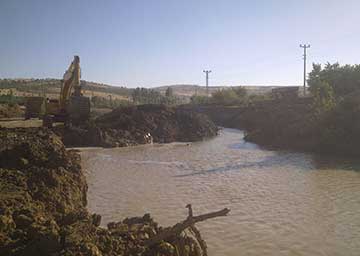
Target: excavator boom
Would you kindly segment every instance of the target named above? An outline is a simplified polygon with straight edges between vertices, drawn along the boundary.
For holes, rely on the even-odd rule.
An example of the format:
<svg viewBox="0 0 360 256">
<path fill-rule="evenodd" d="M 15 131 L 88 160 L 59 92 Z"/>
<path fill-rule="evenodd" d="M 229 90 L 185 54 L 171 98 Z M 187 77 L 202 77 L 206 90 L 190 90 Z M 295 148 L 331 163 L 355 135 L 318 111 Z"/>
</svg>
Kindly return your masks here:
<svg viewBox="0 0 360 256">
<path fill-rule="evenodd" d="M 44 118 L 44 126 L 51 126 L 52 122 L 74 123 L 78 124 L 85 121 L 89 118 L 90 114 L 90 102 L 89 98 L 83 96 L 81 92 L 80 78 L 81 74 L 80 69 L 80 60 L 79 56 L 74 56 L 74 59 L 65 73 L 63 78 L 63 82 L 60 93 L 59 100 L 49 100 L 46 104 L 46 114 Z"/>
<path fill-rule="evenodd" d="M 59 100 L 61 110 L 65 110 L 68 101 L 71 95 L 72 90 L 74 87 L 74 95 L 77 96 L 81 96 L 80 75 L 80 60 L 79 56 L 74 56 L 74 59 L 65 73 L 63 77 L 63 83 L 60 94 L 60 102 Z"/>
</svg>

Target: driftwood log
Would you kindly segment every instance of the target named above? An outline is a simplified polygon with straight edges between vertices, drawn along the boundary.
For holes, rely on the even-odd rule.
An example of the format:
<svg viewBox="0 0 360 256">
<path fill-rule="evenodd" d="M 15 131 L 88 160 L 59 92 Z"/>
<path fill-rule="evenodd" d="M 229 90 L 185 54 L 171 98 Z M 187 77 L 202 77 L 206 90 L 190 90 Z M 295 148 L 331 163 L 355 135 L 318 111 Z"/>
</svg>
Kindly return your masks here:
<svg viewBox="0 0 360 256">
<path fill-rule="evenodd" d="M 197 216 L 192 216 L 192 209 L 190 204 L 185 207 L 189 208 L 189 215 L 187 219 L 179 223 L 178 223 L 171 227 L 165 229 L 156 235 L 145 241 L 145 246 L 150 246 L 158 243 L 161 241 L 171 237 L 179 234 L 188 228 L 193 232 L 194 232 L 198 240 L 200 239 L 202 241 L 199 241 L 201 247 L 204 247 L 202 248 L 203 250 L 205 246 L 205 252 L 206 250 L 206 244 L 201 242 L 203 241 L 200 236 L 200 232 L 196 229 L 194 225 L 195 223 L 205 221 L 205 220 L 222 216 L 226 216 L 230 211 L 227 207 L 219 211 L 209 213 Z"/>
</svg>

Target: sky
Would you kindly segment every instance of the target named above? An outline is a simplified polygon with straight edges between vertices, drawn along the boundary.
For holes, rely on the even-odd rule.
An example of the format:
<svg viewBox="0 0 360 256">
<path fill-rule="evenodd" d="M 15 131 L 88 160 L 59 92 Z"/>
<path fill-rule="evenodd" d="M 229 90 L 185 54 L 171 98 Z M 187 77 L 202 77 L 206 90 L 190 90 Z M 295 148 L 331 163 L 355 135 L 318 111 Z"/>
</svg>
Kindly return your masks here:
<svg viewBox="0 0 360 256">
<path fill-rule="evenodd" d="M 149 87 L 173 84 L 205 84 L 204 69 L 211 69 L 209 85 L 302 85 L 303 72 L 302 50 L 298 44 L 309 43 L 307 68 L 310 72 L 313 63 L 339 62 L 343 64 L 357 64 L 360 59 L 360 0 L 305 0 L 301 1 L 283 0 L 129 0 L 0 0 L 0 78 L 61 78 L 74 55 L 80 55 L 83 80 L 132 87 L 142 86 Z"/>
</svg>

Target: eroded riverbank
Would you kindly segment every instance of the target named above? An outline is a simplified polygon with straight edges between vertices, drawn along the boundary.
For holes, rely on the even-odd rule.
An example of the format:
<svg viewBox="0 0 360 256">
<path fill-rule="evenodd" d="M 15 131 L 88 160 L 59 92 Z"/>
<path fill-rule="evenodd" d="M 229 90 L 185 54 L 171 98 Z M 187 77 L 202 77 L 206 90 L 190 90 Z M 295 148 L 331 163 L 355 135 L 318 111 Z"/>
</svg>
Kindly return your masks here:
<svg viewBox="0 0 360 256">
<path fill-rule="evenodd" d="M 241 129 L 246 131 L 246 140 L 269 148 L 274 148 L 282 150 L 287 149 L 302 152 L 325 154 L 330 156 L 359 157 L 360 128 L 360 92 L 354 92 L 338 100 L 337 104 L 333 108 L 326 111 L 317 105 L 319 101 L 316 97 L 272 99 L 254 102 L 248 105 L 236 106 L 208 105 L 199 106 L 193 105 L 188 105 L 186 107 L 208 115 L 216 124 L 224 127 Z"/>
<path fill-rule="evenodd" d="M 83 164 L 89 186 L 88 198 L 90 211 L 103 215 L 104 223 L 125 217 L 150 212 L 163 225 L 171 225 L 187 216 L 187 210 L 183 207 L 188 203 L 192 203 L 194 211 L 197 214 L 228 206 L 232 211 L 229 217 L 213 220 L 200 224 L 199 228 L 208 243 L 210 255 L 345 255 L 357 255 L 360 248 L 360 165 L 354 161 L 327 159 L 307 154 L 263 150 L 254 144 L 243 141 L 243 133 L 237 130 L 224 129 L 218 137 L 202 142 L 188 144 L 178 143 L 111 149 L 90 149 L 82 152 Z"/>
</svg>

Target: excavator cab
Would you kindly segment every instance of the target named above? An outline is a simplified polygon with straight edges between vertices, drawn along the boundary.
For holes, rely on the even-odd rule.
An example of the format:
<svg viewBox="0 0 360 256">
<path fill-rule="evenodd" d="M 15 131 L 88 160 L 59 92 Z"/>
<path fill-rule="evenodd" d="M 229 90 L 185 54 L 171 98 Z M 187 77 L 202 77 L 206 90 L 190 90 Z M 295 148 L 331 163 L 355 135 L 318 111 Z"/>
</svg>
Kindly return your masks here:
<svg viewBox="0 0 360 256">
<path fill-rule="evenodd" d="M 66 108 L 66 112 L 71 123 L 76 124 L 80 124 L 85 122 L 89 119 L 90 115 L 90 101 L 88 97 L 71 95 L 73 96 L 70 96 L 69 101 Z"/>
</svg>

